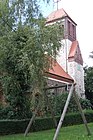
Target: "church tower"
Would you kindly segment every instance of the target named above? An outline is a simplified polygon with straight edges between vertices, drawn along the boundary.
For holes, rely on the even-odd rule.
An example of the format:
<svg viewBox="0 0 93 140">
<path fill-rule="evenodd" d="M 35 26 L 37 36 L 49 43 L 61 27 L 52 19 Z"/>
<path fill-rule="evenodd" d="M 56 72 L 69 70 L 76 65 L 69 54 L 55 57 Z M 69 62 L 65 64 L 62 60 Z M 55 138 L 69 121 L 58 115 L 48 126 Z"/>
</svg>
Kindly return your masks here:
<svg viewBox="0 0 93 140">
<path fill-rule="evenodd" d="M 64 35 L 62 40 L 61 43 L 62 41 L 62 46 L 59 51 L 59 53 L 57 57 L 57 61 L 64 70 L 75 80 L 76 84 L 76 85 L 75 89 L 77 93 L 80 97 L 85 98 L 84 89 L 84 77 L 83 62 L 82 55 L 80 50 L 79 43 L 77 40 L 76 35 L 76 27 L 77 25 L 71 18 L 64 10 L 65 9 L 60 9 L 58 10 L 53 12 L 48 16 L 47 21 L 47 25 L 49 25 L 53 24 L 57 22 L 59 22 L 61 26 L 64 31 Z"/>
</svg>

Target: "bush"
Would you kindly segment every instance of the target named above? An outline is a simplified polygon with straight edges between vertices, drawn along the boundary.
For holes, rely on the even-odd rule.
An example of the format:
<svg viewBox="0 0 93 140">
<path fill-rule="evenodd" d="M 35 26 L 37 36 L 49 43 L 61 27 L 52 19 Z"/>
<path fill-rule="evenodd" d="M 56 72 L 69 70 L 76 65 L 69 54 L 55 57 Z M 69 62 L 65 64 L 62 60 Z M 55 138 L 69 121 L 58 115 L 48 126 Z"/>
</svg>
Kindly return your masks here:
<svg viewBox="0 0 93 140">
<path fill-rule="evenodd" d="M 1 120 L 0 123 L 0 133 L 1 135 L 4 134 L 2 135 L 6 134 L 10 134 L 19 133 L 23 133 L 28 123 L 28 120 Z"/>
<path fill-rule="evenodd" d="M 55 96 L 55 95 L 50 96 L 50 100 L 53 110 L 55 114 L 56 115 L 60 115 L 62 113 L 64 106 L 65 105 L 68 94 L 69 93 L 62 93 L 64 94 L 59 94 Z M 78 112 L 78 107 L 73 96 L 72 95 L 67 111 L 68 113 L 77 112 Z M 91 105 L 90 101 L 86 99 L 81 99 L 80 97 L 80 102 L 83 109 L 83 110 L 90 109 L 91 109 Z M 50 113 L 46 112 L 46 115 Z"/>
<path fill-rule="evenodd" d="M 52 95 L 50 96 L 49 99 L 51 103 L 52 107 L 53 110 L 55 115 L 61 115 L 62 112 L 64 108 L 64 104 L 65 105 L 68 94 L 69 93 L 62 93 L 64 94 Z M 72 97 L 70 102 L 68 108 L 67 112 L 71 113 L 72 112 L 78 112 L 78 108 L 75 102 L 73 97 Z M 47 113 L 49 116 L 49 110 L 47 110 L 46 115 L 47 117 Z"/>
<path fill-rule="evenodd" d="M 29 120 L 1 120 L 0 123 L 0 134 L 7 134 L 20 133 L 24 133 L 28 123 L 29 123 Z M 54 124 L 53 120 L 50 116 L 49 118 L 47 117 L 45 118 L 39 118 L 35 119 L 31 128 L 30 131 L 38 131 L 51 129 L 55 127 Z M 63 125 L 63 126 L 67 126 L 79 124 L 83 123 L 80 113 L 70 113 L 68 114 L 67 114 L 64 120 Z M 88 120 L 88 124 L 90 122 L 93 122 L 93 111 L 91 110 L 85 112 L 86 118 Z M 60 117 L 56 117 L 57 122 L 59 121 Z"/>
<path fill-rule="evenodd" d="M 30 101 L 26 98 L 23 103 L 22 106 L 24 107 L 21 107 L 21 110 L 16 110 L 15 106 L 13 107 L 9 105 L 5 107 L 4 107 L 0 105 L 0 119 L 20 119 L 18 120 L 23 119 L 30 118 L 32 115 L 30 108 Z M 62 112 L 66 101 L 68 94 L 66 93 L 62 93 L 64 94 L 59 94 L 56 96 L 54 95 L 50 96 L 49 100 L 50 100 L 54 114 L 57 116 L 57 115 L 61 115 Z M 46 117 L 47 115 L 47 117 L 51 116 L 50 110 L 48 106 L 47 108 L 47 101 L 42 101 L 41 110 L 39 110 L 38 114 L 36 115 Z M 76 103 L 73 97 L 72 97 L 67 110 L 68 113 L 78 112 L 78 108 Z M 80 99 L 81 107 L 82 105 L 83 110 L 90 109 L 91 109 L 91 104 L 89 100 L 85 99 Z"/>
<path fill-rule="evenodd" d="M 80 102 L 83 110 L 87 109 L 91 109 L 92 105 L 88 99 L 82 99 L 81 97 Z"/>
<path fill-rule="evenodd" d="M 22 110 L 18 111 L 13 108 L 13 107 L 9 105 L 7 106 L 1 106 L 0 109 L 0 119 L 20 119 L 18 120 L 22 119 L 31 118 L 32 114 L 31 110 L 30 110 L 28 106 L 28 109 L 26 105 L 26 109 L 25 107 L 23 111 Z"/>
</svg>

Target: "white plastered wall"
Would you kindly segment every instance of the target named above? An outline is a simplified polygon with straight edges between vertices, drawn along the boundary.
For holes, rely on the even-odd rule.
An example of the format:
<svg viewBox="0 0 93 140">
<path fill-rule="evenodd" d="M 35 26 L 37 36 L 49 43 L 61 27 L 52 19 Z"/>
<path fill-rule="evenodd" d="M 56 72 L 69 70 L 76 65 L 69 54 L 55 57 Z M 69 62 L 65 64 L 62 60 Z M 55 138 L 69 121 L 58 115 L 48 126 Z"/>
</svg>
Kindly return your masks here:
<svg viewBox="0 0 93 140">
<path fill-rule="evenodd" d="M 83 93 L 85 93 L 84 82 L 84 73 L 83 66 L 74 61 L 70 62 L 68 62 L 68 57 L 70 49 L 72 42 L 70 40 L 66 39 L 65 39 L 63 40 L 62 41 L 62 47 L 60 49 L 57 57 L 57 61 L 60 65 L 60 67 L 61 65 L 63 69 L 67 72 L 68 72 L 69 75 L 76 81 L 76 85 L 75 89 L 77 93 L 80 97 L 85 98 L 85 94 Z"/>
<path fill-rule="evenodd" d="M 76 83 L 75 90 L 80 97 L 85 98 L 85 94 L 83 93 L 85 93 L 84 86 L 84 73 L 83 66 L 74 61 L 72 62 L 68 62 L 68 71 L 69 75 L 71 75 L 73 79 L 74 79 Z"/>
<path fill-rule="evenodd" d="M 63 66 L 62 67 L 66 72 L 68 72 L 68 56 L 69 52 L 72 42 L 70 40 L 66 39 L 65 39 L 60 42 L 62 42 L 62 46 L 59 51 L 57 58 L 57 62 L 61 65 L 59 66 Z"/>
</svg>

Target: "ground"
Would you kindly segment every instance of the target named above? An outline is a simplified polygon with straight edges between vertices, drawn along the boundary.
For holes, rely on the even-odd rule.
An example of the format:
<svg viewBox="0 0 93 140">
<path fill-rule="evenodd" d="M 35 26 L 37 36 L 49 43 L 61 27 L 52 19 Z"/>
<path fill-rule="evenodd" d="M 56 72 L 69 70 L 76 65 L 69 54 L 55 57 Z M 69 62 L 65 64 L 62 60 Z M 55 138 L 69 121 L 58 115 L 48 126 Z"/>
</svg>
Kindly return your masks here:
<svg viewBox="0 0 93 140">
<path fill-rule="evenodd" d="M 87 136 L 87 135 L 84 125 L 80 125 L 65 127 L 63 127 L 60 131 L 58 138 L 58 140 L 93 140 L 93 123 L 89 123 L 91 124 L 88 124 L 92 134 L 91 136 Z M 52 140 L 54 135 L 55 130 L 46 130 L 48 131 L 43 131 L 31 133 L 25 138 L 23 134 L 4 136 L 0 136 L 0 140 Z"/>
</svg>

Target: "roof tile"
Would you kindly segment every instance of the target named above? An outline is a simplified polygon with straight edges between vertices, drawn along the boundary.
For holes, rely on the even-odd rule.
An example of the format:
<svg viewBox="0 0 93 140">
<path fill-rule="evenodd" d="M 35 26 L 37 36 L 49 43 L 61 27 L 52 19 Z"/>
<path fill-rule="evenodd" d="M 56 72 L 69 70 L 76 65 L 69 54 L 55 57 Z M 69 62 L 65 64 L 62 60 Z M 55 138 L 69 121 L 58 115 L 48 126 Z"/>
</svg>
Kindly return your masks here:
<svg viewBox="0 0 93 140">
<path fill-rule="evenodd" d="M 47 73 L 49 74 L 49 77 L 59 80 L 67 82 L 74 82 L 74 81 L 70 75 L 64 71 L 62 67 L 60 66 L 56 60 L 55 59 L 52 65 L 52 69 L 51 67 Z"/>
<path fill-rule="evenodd" d="M 68 57 L 68 61 L 73 61 L 73 60 L 79 64 L 83 65 L 83 60 L 82 56 L 79 45 L 78 41 L 73 41 L 71 45 L 71 46 Z"/>
<path fill-rule="evenodd" d="M 78 41 L 73 41 L 71 45 L 71 47 L 69 53 L 68 58 L 74 57 L 75 55 L 78 44 Z"/>
<path fill-rule="evenodd" d="M 63 17 L 67 16 L 67 14 L 64 10 L 63 8 L 61 9 L 60 9 L 51 13 L 47 18 L 47 23 L 53 21 L 57 20 Z"/>
</svg>

